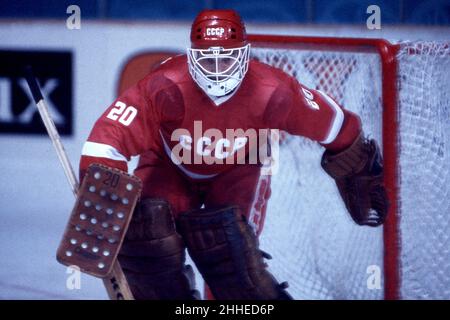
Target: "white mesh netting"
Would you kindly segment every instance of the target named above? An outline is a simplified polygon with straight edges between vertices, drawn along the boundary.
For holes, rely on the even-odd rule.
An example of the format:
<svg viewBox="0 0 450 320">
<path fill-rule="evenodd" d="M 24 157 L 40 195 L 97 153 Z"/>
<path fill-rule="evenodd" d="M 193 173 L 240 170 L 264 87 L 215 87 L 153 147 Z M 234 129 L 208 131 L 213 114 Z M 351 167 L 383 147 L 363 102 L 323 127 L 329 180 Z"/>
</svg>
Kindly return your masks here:
<svg viewBox="0 0 450 320">
<path fill-rule="evenodd" d="M 399 74 L 400 140 L 401 144 L 400 161 L 401 178 L 400 187 L 400 232 L 401 242 L 400 261 L 401 297 L 407 299 L 450 299 L 450 155 L 450 43 L 423 42 L 421 43 L 403 43 L 399 56 Z"/>
<path fill-rule="evenodd" d="M 279 172 L 272 177 L 273 194 L 270 200 L 265 227 L 261 237 L 261 248 L 274 256 L 269 263 L 270 269 L 279 281 L 289 281 L 290 293 L 297 299 L 383 299 L 383 228 L 360 227 L 354 224 L 347 213 L 333 181 L 321 170 L 320 161 L 323 150 L 319 145 L 305 139 L 289 136 L 281 146 Z M 449 114 L 448 91 L 450 70 L 448 48 L 429 47 L 429 52 L 414 56 L 405 53 L 412 44 L 403 44 L 399 54 L 400 114 L 402 149 L 400 153 L 401 175 L 401 258 L 402 296 L 406 298 L 450 298 L 449 210 L 448 191 L 449 180 L 448 173 Z M 294 76 L 303 84 L 326 92 L 342 105 L 361 116 L 365 133 L 376 139 L 381 145 L 382 109 L 381 63 L 378 54 L 370 53 L 335 52 L 253 48 L 253 56 L 261 61 L 278 67 Z M 380 269 L 381 280 L 378 284 L 373 275 Z"/>
</svg>

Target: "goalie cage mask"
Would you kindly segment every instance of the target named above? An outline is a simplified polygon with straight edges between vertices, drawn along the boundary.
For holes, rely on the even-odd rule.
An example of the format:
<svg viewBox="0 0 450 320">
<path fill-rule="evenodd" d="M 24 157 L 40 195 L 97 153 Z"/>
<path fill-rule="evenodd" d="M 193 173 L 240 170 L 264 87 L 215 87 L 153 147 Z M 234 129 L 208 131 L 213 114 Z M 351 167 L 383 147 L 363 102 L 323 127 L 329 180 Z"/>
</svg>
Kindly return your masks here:
<svg viewBox="0 0 450 320">
<path fill-rule="evenodd" d="M 190 74 L 199 87 L 209 95 L 218 97 L 223 96 L 231 92 L 238 87 L 245 75 L 248 69 L 250 54 L 250 46 L 247 42 L 245 27 L 238 14 L 232 10 L 205 10 L 200 13 L 195 20 L 192 26 L 191 35 L 191 48 L 187 48 L 188 65 Z"/>
</svg>

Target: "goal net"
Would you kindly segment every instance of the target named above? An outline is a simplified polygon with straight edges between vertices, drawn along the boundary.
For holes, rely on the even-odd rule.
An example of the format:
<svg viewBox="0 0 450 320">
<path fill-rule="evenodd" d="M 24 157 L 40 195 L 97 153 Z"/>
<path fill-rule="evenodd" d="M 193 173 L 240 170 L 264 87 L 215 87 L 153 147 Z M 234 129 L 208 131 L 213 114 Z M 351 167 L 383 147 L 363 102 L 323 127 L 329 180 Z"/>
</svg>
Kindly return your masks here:
<svg viewBox="0 0 450 320">
<path fill-rule="evenodd" d="M 383 40 L 367 39 L 288 37 L 250 35 L 253 57 L 288 72 L 307 86 L 324 91 L 346 108 L 356 113 L 361 117 L 365 134 L 376 139 L 383 148 L 386 173 L 386 183 L 391 203 L 389 217 L 384 227 L 376 228 L 358 226 L 351 220 L 339 195 L 333 180 L 320 168 L 320 160 L 324 149 L 316 143 L 303 138 L 287 136 L 280 145 L 280 161 L 278 171 L 272 178 L 272 195 L 269 203 L 265 226 L 260 239 L 262 248 L 274 257 L 268 262 L 269 268 L 279 281 L 288 281 L 291 294 L 297 299 L 373 299 L 392 298 L 415 299 L 450 299 L 450 205 L 449 197 L 450 89 L 450 49 L 448 43 L 402 43 L 393 45 Z"/>
</svg>

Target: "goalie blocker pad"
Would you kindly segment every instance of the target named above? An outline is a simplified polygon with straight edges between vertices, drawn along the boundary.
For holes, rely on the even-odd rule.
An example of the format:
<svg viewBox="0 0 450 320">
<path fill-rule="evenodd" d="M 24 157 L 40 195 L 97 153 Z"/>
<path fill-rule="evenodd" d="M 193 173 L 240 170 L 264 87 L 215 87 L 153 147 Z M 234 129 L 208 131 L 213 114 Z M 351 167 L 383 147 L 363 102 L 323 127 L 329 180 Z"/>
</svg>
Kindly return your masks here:
<svg viewBox="0 0 450 320">
<path fill-rule="evenodd" d="M 133 212 L 142 190 L 142 184 L 139 178 L 128 174 L 120 170 L 97 164 L 91 164 L 88 169 L 82 184 L 79 189 L 77 199 L 73 209 L 57 252 L 57 260 L 61 263 L 68 266 L 77 266 L 81 271 L 101 278 L 106 277 L 111 273 L 131 219 Z"/>
</svg>

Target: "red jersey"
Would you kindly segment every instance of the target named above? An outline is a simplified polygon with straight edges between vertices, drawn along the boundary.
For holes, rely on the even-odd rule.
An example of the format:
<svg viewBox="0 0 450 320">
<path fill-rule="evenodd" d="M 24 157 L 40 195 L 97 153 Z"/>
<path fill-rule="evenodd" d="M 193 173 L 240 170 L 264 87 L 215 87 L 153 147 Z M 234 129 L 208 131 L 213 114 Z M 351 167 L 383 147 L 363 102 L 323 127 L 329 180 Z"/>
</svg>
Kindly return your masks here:
<svg viewBox="0 0 450 320">
<path fill-rule="evenodd" d="M 279 129 L 294 135 L 300 135 L 319 142 L 326 147 L 338 150 L 349 145 L 360 132 L 360 122 L 358 116 L 342 108 L 328 96 L 322 92 L 307 88 L 282 71 L 268 65 L 252 60 L 247 73 L 242 82 L 229 99 L 218 105 L 193 81 L 188 71 L 187 57 L 183 55 L 172 58 L 123 93 L 103 114 L 97 121 L 83 149 L 80 168 L 83 172 L 91 162 L 100 162 L 126 171 L 126 162 L 133 156 L 139 155 L 151 150 L 161 155 L 165 153 L 188 176 L 195 179 L 210 178 L 237 164 L 240 150 L 246 161 L 251 153 L 262 144 L 251 145 L 252 134 L 260 138 L 265 129 Z"/>
</svg>

